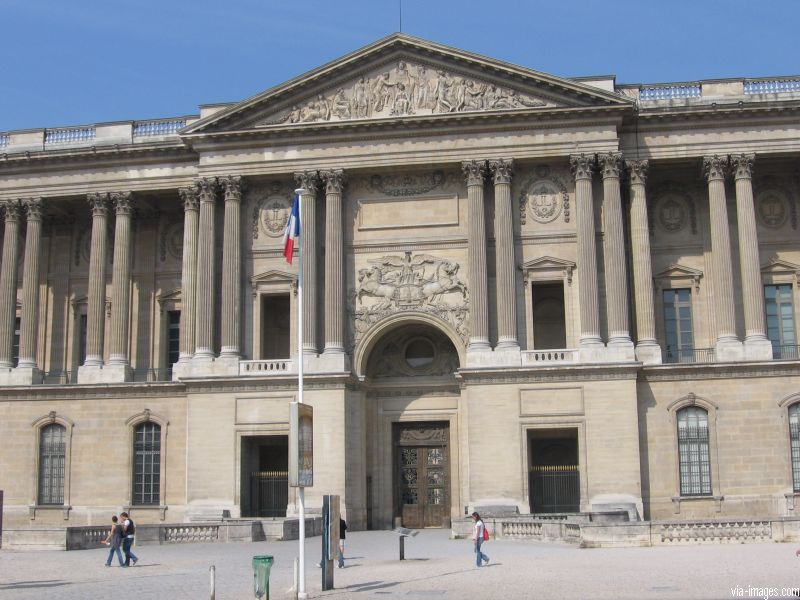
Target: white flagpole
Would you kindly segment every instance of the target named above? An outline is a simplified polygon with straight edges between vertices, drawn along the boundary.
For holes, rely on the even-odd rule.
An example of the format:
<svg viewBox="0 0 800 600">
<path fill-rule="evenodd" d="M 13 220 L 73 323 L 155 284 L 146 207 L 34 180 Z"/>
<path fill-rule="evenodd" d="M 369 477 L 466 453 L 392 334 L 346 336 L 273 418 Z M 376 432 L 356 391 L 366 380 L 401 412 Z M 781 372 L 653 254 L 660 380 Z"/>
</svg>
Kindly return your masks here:
<svg viewBox="0 0 800 600">
<path fill-rule="evenodd" d="M 298 372 L 298 403 L 303 405 L 303 295 L 304 239 L 305 234 L 300 227 L 299 252 L 298 298 L 298 341 L 297 350 Z M 305 588 L 305 526 L 304 487 L 298 487 L 299 504 L 299 575 L 297 595 L 298 600 L 305 600 L 307 596 Z M 302 193 L 306 191 L 303 187 L 295 190 L 298 197 L 298 225 L 302 224 Z"/>
</svg>

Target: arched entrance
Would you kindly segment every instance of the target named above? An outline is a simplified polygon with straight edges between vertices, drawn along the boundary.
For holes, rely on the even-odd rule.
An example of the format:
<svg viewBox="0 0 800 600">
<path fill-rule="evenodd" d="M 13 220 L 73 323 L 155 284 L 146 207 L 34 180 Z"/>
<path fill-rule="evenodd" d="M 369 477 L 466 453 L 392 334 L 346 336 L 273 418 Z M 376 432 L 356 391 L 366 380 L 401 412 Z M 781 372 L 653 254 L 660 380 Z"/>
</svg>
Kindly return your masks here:
<svg viewBox="0 0 800 600">
<path fill-rule="evenodd" d="M 400 524 L 413 528 L 449 526 L 458 497 L 457 474 L 457 416 L 460 394 L 456 373 L 460 365 L 459 354 L 451 338 L 431 323 L 406 321 L 385 329 L 382 336 L 372 340 L 371 349 L 364 361 L 364 379 L 370 415 L 374 422 L 368 429 L 368 446 L 375 451 L 371 453 L 368 497 L 375 506 L 368 506 L 373 528 L 381 528 Z"/>
</svg>

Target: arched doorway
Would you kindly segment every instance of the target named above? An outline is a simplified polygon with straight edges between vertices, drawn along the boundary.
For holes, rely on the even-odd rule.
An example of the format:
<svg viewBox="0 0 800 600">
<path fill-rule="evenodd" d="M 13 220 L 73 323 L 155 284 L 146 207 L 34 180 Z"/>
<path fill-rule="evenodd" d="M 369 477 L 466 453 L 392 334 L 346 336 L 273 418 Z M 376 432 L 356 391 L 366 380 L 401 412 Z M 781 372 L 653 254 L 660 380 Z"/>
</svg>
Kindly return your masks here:
<svg viewBox="0 0 800 600">
<path fill-rule="evenodd" d="M 379 528 L 399 524 L 413 528 L 449 526 L 458 490 L 454 480 L 457 451 L 455 426 L 460 394 L 456 373 L 460 365 L 459 354 L 450 337 L 429 323 L 405 322 L 387 331 L 373 343 L 364 371 L 364 380 L 374 425 L 368 429 L 369 445 L 375 449 L 370 466 L 369 484 L 377 489 L 367 491 L 378 507 L 368 507 L 368 514 L 374 513 L 372 526 Z"/>
</svg>

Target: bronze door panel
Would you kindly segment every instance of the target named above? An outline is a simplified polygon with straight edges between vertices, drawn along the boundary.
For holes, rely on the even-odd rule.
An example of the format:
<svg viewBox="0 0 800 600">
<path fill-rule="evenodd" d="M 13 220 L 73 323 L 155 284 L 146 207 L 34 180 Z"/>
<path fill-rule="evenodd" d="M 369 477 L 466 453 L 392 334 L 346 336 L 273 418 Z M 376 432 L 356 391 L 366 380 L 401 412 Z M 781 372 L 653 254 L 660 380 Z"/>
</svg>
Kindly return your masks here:
<svg viewBox="0 0 800 600">
<path fill-rule="evenodd" d="M 446 426 L 439 424 L 434 426 L 417 425 L 403 427 L 396 438 L 396 448 L 397 462 L 396 481 L 398 492 L 399 514 L 402 518 L 403 526 L 411 528 L 442 527 L 450 513 L 449 500 L 449 468 Z"/>
</svg>

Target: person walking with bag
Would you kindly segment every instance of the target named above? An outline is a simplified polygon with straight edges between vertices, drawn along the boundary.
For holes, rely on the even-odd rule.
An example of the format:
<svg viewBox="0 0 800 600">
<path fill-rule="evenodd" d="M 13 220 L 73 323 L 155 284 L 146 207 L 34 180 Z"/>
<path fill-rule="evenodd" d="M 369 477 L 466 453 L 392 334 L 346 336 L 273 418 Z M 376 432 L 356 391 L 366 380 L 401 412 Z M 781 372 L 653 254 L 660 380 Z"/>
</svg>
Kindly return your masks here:
<svg viewBox="0 0 800 600">
<path fill-rule="evenodd" d="M 116 553 L 120 567 L 125 566 L 120 548 L 122 537 L 121 525 L 118 524 L 118 518 L 115 514 L 112 518 L 112 525 L 107 537 L 103 542 L 103 544 L 110 546 L 107 560 L 105 564 L 106 567 L 110 568 L 114 553 Z"/>
<path fill-rule="evenodd" d="M 123 518 L 122 528 L 123 542 L 123 551 L 125 555 L 125 565 L 126 567 L 134 565 L 138 562 L 138 558 L 131 550 L 135 537 L 135 523 L 129 516 L 127 512 L 123 512 L 119 515 Z"/>
<path fill-rule="evenodd" d="M 486 528 L 484 523 L 477 512 L 473 512 L 471 516 L 474 521 L 473 534 L 472 538 L 474 541 L 474 548 L 476 555 L 476 566 L 481 568 L 482 564 L 489 564 L 489 557 L 482 553 L 481 548 L 483 542 L 488 539 L 488 531 Z"/>
</svg>

